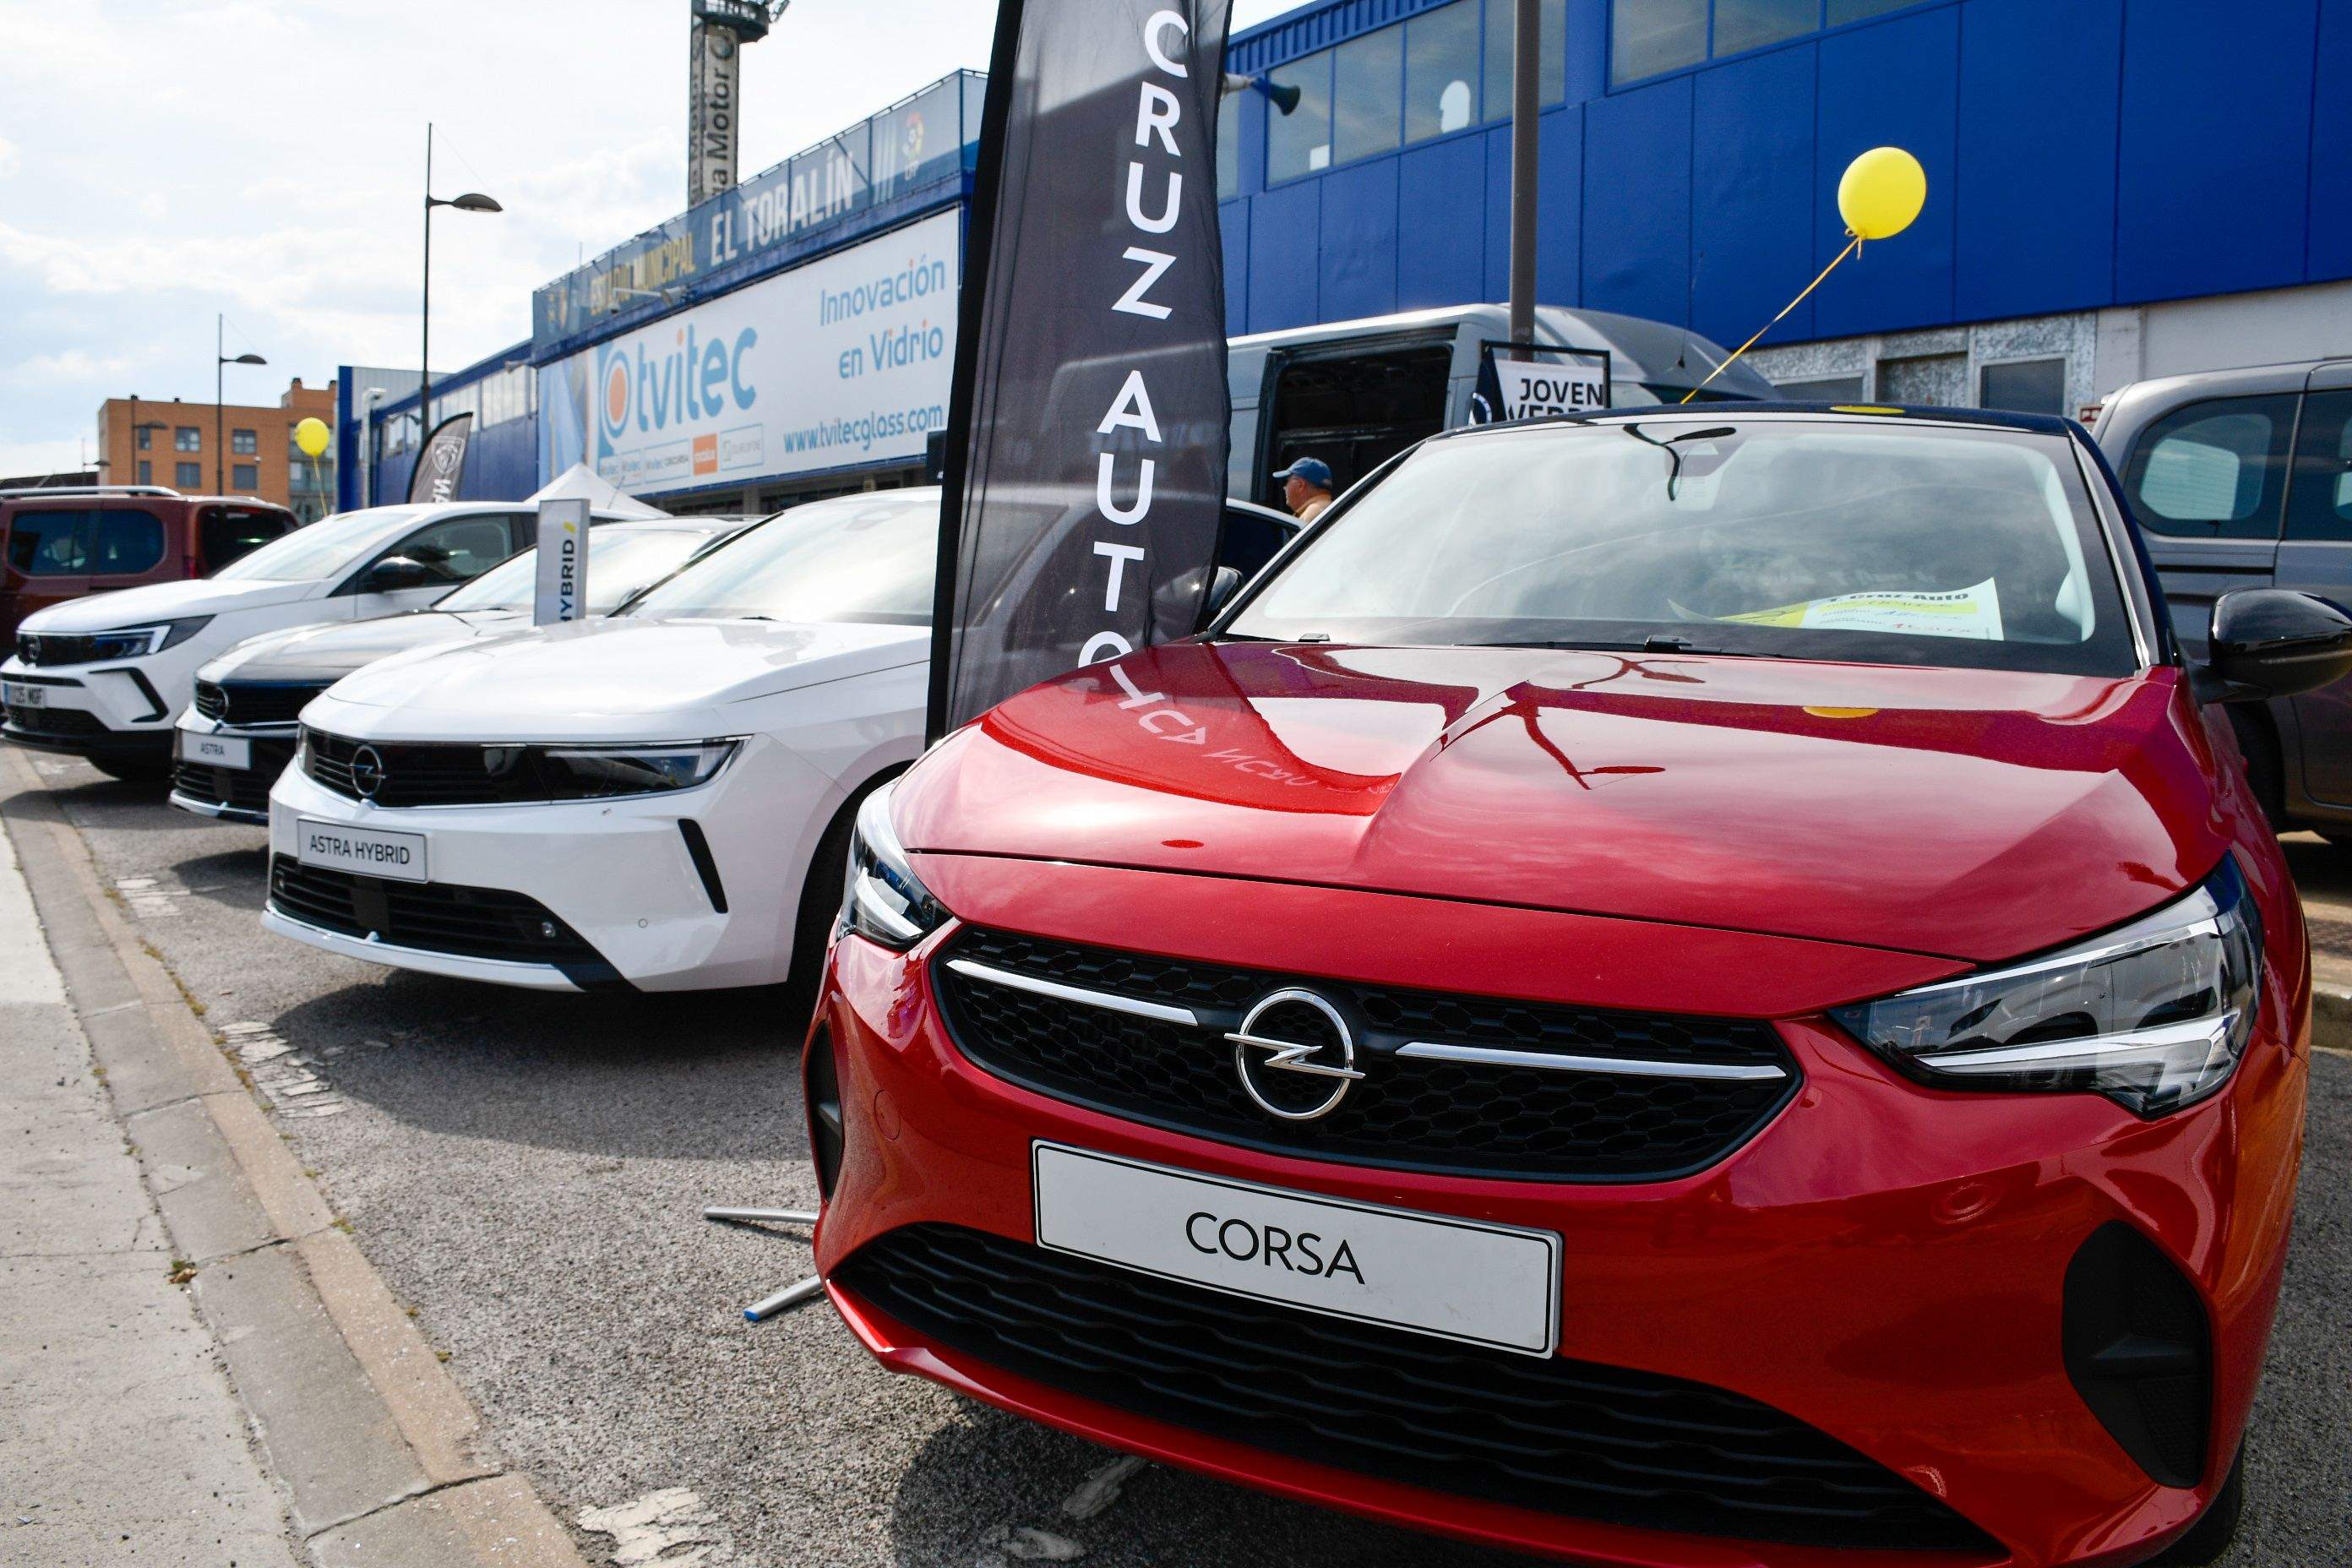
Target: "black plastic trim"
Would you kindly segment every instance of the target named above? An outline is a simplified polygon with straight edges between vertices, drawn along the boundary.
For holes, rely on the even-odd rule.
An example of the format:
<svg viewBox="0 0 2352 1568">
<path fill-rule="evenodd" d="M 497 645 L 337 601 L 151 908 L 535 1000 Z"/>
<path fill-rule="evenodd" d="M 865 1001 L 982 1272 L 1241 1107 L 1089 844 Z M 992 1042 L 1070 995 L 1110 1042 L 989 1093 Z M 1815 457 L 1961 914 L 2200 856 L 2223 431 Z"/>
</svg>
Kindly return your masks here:
<svg viewBox="0 0 2352 1568">
<path fill-rule="evenodd" d="M 714 855 L 698 823 L 690 819 L 680 819 L 677 825 L 688 851 L 714 910 L 722 915 L 729 913 L 729 903 Z"/>
<path fill-rule="evenodd" d="M 2208 1315 L 2197 1288 L 2155 1244 L 2127 1223 L 2111 1220 L 2091 1235 L 2069 1263 L 2064 1281 L 2063 1352 L 2069 1379 L 2094 1415 L 2150 1479 L 2165 1486 L 2193 1489 L 2205 1477 L 2210 1436 L 2212 1353 Z"/>
</svg>

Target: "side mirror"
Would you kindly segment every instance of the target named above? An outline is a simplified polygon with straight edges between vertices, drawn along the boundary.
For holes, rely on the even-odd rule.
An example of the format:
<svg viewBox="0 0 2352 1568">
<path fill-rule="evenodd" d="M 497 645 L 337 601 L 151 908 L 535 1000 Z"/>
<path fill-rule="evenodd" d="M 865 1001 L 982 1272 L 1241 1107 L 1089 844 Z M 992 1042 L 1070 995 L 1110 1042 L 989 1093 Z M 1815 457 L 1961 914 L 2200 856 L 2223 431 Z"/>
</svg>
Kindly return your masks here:
<svg viewBox="0 0 2352 1568">
<path fill-rule="evenodd" d="M 425 563 L 404 556 L 391 556 L 379 561 L 371 568 L 362 584 L 366 592 L 387 593 L 434 585 L 441 580 Z"/>
<path fill-rule="evenodd" d="M 2352 617 L 2328 602 L 2305 594 L 2276 589 L 2242 589 L 2221 595 L 2213 606 L 2207 662 L 2192 673 L 2200 700 L 2224 702 L 2253 701 L 2295 695 L 2326 687 L 2352 671 Z"/>
<path fill-rule="evenodd" d="M 1207 594 L 1200 618 L 1200 625 L 1205 626 L 1219 614 L 1238 592 L 1243 584 L 1243 575 L 1236 567 L 1221 565 L 1216 568 Z"/>
</svg>

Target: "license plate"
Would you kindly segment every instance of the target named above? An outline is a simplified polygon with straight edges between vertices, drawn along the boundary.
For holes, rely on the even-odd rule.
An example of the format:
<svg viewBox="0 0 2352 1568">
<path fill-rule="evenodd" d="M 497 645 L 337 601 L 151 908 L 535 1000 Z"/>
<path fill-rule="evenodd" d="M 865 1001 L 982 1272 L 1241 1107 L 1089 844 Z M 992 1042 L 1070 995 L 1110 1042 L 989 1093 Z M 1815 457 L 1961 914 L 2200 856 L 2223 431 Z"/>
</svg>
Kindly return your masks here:
<svg viewBox="0 0 2352 1568">
<path fill-rule="evenodd" d="M 298 858 L 300 863 L 379 878 L 413 882 L 426 882 L 426 836 L 420 834 L 378 830 L 310 819 L 298 819 Z"/>
<path fill-rule="evenodd" d="M 1549 1233 L 1327 1198 L 1184 1172 L 1041 1142 L 1032 1145 L 1038 1245 L 1157 1276 L 1331 1315 L 1530 1355 L 1548 1356 L 1557 1346 L 1561 1271 L 1561 1239 Z"/>
<path fill-rule="evenodd" d="M 28 708 L 47 707 L 47 692 L 42 687 L 16 682 L 0 683 L 0 701 L 8 705 Z"/>
<path fill-rule="evenodd" d="M 249 771 L 252 766 L 251 741 L 245 739 L 183 731 L 179 732 L 179 754 L 184 760 L 238 771 Z"/>
</svg>

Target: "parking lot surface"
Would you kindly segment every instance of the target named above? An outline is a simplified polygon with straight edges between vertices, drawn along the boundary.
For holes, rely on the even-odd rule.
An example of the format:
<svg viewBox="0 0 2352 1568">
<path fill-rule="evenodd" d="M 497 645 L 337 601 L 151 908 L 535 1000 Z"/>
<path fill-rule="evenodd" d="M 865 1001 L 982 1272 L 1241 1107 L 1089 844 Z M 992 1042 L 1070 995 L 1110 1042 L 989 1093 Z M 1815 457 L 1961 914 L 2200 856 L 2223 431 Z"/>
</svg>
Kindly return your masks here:
<svg viewBox="0 0 2352 1568">
<path fill-rule="evenodd" d="M 1099 1564 L 1478 1564 L 1502 1559 L 1119 1458 L 876 1367 L 822 1303 L 753 1326 L 740 1309 L 809 1270 L 802 1233 L 705 1223 L 705 1203 L 813 1208 L 816 1200 L 793 1068 L 802 1023 L 774 993 L 652 998 L 542 996 L 380 970 L 271 938 L 260 931 L 265 833 L 172 812 L 154 788 L 114 784 L 79 763 L 42 757 L 35 764 L 130 914 L 241 1063 L 342 1218 L 479 1408 L 500 1459 L 529 1475 L 593 1561 L 654 1562 L 704 1564 L 973 1564 L 1071 1557 Z M 2310 1132 L 2294 1257 L 2250 1448 L 2252 1506 L 2233 1565 L 2352 1563 L 2352 1056 L 2315 1052 Z M 2293 851 L 2307 889 L 2340 897 L 2352 888 L 2352 857 L 2310 842 Z"/>
</svg>

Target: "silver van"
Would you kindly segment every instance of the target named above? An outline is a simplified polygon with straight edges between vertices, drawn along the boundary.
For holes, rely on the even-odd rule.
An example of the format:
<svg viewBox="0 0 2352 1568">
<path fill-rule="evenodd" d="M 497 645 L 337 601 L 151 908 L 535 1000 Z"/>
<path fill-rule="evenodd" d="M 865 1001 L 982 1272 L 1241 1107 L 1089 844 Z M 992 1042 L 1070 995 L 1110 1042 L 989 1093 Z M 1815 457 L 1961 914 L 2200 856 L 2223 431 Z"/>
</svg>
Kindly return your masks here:
<svg viewBox="0 0 2352 1568">
<path fill-rule="evenodd" d="M 1228 495 L 1278 501 L 1268 476 L 1303 456 L 1328 462 L 1341 491 L 1388 458 L 1432 434 L 1468 424 L 1486 344 L 1509 342 L 1507 309 L 1486 304 L 1428 310 L 1234 338 L 1229 344 L 1228 369 L 1233 416 Z M 1610 312 L 1545 306 L 1536 311 L 1537 343 L 1605 354 L 1612 407 L 1677 402 L 1729 356 L 1722 346 L 1680 327 Z M 1777 396 L 1771 384 L 1743 361 L 1717 376 L 1701 395 L 1704 400 L 1769 400 Z"/>
<path fill-rule="evenodd" d="M 2122 480 L 2168 599 L 2176 632 L 2193 657 L 2202 658 L 2213 600 L 2231 589 L 2272 586 L 2299 590 L 2352 607 L 2352 359 L 2339 358 L 2170 377 L 2132 384 L 2103 401 L 2094 437 Z M 2229 706 L 2252 782 L 2275 826 L 2314 828 L 2338 843 L 2352 844 L 2352 682 L 2262 705 Z"/>
</svg>

